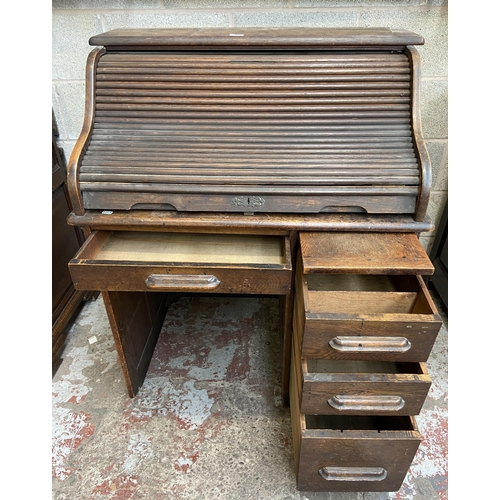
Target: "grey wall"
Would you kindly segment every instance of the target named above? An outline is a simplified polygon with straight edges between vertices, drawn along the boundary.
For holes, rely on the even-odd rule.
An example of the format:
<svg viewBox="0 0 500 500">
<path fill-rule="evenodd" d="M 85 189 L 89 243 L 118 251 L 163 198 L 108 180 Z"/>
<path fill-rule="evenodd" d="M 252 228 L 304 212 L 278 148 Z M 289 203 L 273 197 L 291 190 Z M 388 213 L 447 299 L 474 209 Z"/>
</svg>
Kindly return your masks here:
<svg viewBox="0 0 500 500">
<path fill-rule="evenodd" d="M 53 0 L 52 21 L 52 77 L 53 107 L 60 134 L 60 145 L 68 158 L 79 135 L 83 121 L 85 64 L 90 48 L 88 41 L 91 36 L 112 29 L 126 27 L 154 28 L 159 27 L 385 27 L 406 29 L 422 35 L 427 43 L 419 49 L 422 59 L 422 126 L 433 169 L 433 186 L 428 213 L 437 227 L 448 195 L 447 137 L 448 87 L 448 15 L 447 0 L 196 0 Z M 430 251 L 435 232 L 422 234 L 421 241 Z"/>
</svg>

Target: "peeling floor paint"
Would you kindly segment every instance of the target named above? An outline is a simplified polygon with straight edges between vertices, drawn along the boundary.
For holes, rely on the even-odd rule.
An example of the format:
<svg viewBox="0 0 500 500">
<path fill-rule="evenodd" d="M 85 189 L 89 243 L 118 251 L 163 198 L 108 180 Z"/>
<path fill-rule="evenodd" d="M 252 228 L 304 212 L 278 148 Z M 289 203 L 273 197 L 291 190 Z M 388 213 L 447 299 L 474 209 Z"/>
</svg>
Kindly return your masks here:
<svg viewBox="0 0 500 500">
<path fill-rule="evenodd" d="M 265 297 L 213 297 L 201 295 L 181 298 L 170 307 L 144 384 L 135 399 L 128 398 L 112 335 L 101 298 L 85 304 L 70 331 L 61 365 L 53 380 L 53 500 L 171 500 L 223 499 L 228 500 L 389 500 L 447 500 L 447 329 L 442 329 L 427 364 L 434 384 L 417 421 L 424 439 L 400 491 L 393 493 L 346 493 L 338 494 L 297 492 L 295 485 L 291 428 L 289 410 L 282 407 L 281 380 L 281 348 L 278 336 L 278 305 L 276 299 Z M 98 342 L 88 344 L 93 335 Z"/>
</svg>

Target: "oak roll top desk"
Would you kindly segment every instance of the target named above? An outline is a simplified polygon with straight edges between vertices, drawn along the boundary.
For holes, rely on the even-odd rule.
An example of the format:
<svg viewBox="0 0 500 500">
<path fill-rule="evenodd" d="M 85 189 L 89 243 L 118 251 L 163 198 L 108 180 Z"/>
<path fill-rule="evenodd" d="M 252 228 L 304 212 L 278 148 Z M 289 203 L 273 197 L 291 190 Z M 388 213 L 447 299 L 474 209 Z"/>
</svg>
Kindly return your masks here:
<svg viewBox="0 0 500 500">
<path fill-rule="evenodd" d="M 421 277 L 433 273 L 432 266 L 417 236 L 434 228 L 426 215 L 432 175 L 420 125 L 420 58 L 414 46 L 425 42 L 419 34 L 382 28 L 307 29 L 118 29 L 92 37 L 86 72 L 86 104 L 83 128 L 68 164 L 68 185 L 74 209 L 67 223 L 84 228 L 86 241 L 69 265 L 75 289 L 101 291 L 130 397 L 136 396 L 146 374 L 172 293 L 266 294 L 279 296 L 282 311 L 283 393 L 291 411 L 298 488 L 312 491 L 390 491 L 399 489 L 421 439 L 413 416 L 419 412 L 431 383 L 425 364 L 442 322 Z"/>
</svg>

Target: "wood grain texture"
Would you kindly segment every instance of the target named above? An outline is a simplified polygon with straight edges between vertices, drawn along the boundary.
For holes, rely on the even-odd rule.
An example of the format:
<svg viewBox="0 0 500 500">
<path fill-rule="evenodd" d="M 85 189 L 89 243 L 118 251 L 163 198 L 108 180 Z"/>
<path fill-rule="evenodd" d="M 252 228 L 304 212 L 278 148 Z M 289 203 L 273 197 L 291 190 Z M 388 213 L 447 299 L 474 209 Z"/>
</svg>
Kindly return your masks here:
<svg viewBox="0 0 500 500">
<path fill-rule="evenodd" d="M 308 283 L 309 276 L 297 271 L 295 288 L 297 300 L 294 305 L 294 333 L 297 337 L 303 358 L 353 360 L 403 361 L 422 362 L 427 360 L 441 326 L 442 321 L 423 281 L 420 276 L 409 276 L 399 283 L 408 283 L 404 286 L 416 293 L 412 310 L 404 313 L 398 312 L 387 313 L 362 311 L 350 312 L 339 309 L 336 292 L 322 291 L 309 292 Z M 350 349 L 333 347 L 343 345 L 344 339 L 359 347 Z M 300 259 L 296 269 L 301 269 Z M 393 347 L 404 345 L 403 349 Z M 333 341 L 340 337 L 340 342 Z M 386 292 L 390 295 L 394 292 Z"/>
<path fill-rule="evenodd" d="M 75 288 L 80 290 L 141 291 L 151 290 L 151 275 L 161 275 L 165 280 L 170 276 L 176 277 L 176 287 L 172 282 L 165 290 L 181 292 L 200 291 L 192 282 L 198 275 L 215 277 L 219 282 L 216 288 L 210 289 L 215 293 L 232 293 L 288 295 L 291 287 L 291 261 L 289 238 L 274 236 L 251 237 L 243 235 L 223 235 L 168 233 L 121 232 L 97 231 L 85 244 L 69 265 Z M 185 281 L 177 278 L 182 275 L 186 276 Z"/>
<path fill-rule="evenodd" d="M 207 212 L 193 213 L 182 213 L 171 211 L 160 211 L 151 206 L 151 210 L 117 211 L 108 212 L 104 211 L 90 210 L 81 216 L 74 213 L 70 214 L 67 220 L 70 225 L 89 226 L 98 229 L 149 231 L 217 232 L 225 232 L 251 234 L 285 234 L 293 230 L 307 231 L 350 232 L 412 232 L 416 233 L 432 231 L 434 225 L 428 217 L 425 222 L 415 222 L 412 216 L 396 215 L 337 214 L 259 214 L 247 215 L 236 213 Z"/>
<path fill-rule="evenodd" d="M 96 67 L 101 56 L 105 53 L 105 49 L 93 49 L 87 58 L 85 88 L 85 110 L 83 123 L 81 132 L 68 161 L 68 189 L 73 209 L 76 215 L 83 215 L 84 211 L 82 197 L 80 187 L 79 170 L 84 153 L 90 139 L 92 133 L 95 108 L 94 98 L 95 88 L 95 77 Z"/>
<path fill-rule="evenodd" d="M 420 432 L 413 430 L 354 430 L 341 432 L 336 430 L 307 428 L 303 432 L 299 458 L 300 464 L 297 477 L 298 490 L 304 491 L 359 492 L 363 491 L 374 492 L 386 492 L 399 490 L 419 446 L 421 439 Z M 350 480 L 332 481 L 325 480 L 319 473 L 325 466 L 332 467 L 343 467 L 355 470 L 366 467 L 374 466 L 385 469 L 386 473 L 382 479 L 364 480 L 354 477 Z M 384 417 L 388 419 L 397 417 Z"/>
<path fill-rule="evenodd" d="M 332 415 L 308 416 L 300 412 L 300 399 L 298 391 L 298 376 L 296 372 L 297 363 L 294 355 L 292 362 L 292 371 L 290 381 L 290 390 L 292 433 L 297 486 L 300 491 L 338 491 L 397 491 L 400 487 L 421 441 L 421 437 L 413 417 L 337 416 Z M 386 471 L 382 478 L 376 477 L 366 481 L 359 477 L 352 477 L 347 481 L 328 481 L 319 473 L 324 467 L 347 468 L 353 472 L 365 467 L 369 468 L 378 467 Z"/>
<path fill-rule="evenodd" d="M 137 393 L 143 382 L 147 372 L 162 325 L 166 310 L 166 294 L 156 292 L 148 293 L 124 293 L 103 291 L 102 295 L 113 334 L 129 396 L 133 398 Z"/>
<path fill-rule="evenodd" d="M 287 264 L 286 246 L 284 238 L 275 236 L 206 234 L 180 233 L 153 233 L 118 231 L 110 233 L 105 243 L 96 254 L 89 258 L 96 260 L 150 262 L 162 262 L 203 264 L 258 264 L 283 266 Z"/>
<path fill-rule="evenodd" d="M 314 233 L 300 232 L 300 239 L 305 273 L 370 274 L 432 274 L 434 267 L 415 234 L 367 233 Z"/>
<path fill-rule="evenodd" d="M 420 55 L 414 47 L 408 45 L 406 52 L 411 63 L 412 71 L 412 126 L 415 149 L 420 170 L 420 190 L 417 202 L 415 214 L 415 220 L 420 221 L 424 219 L 428 206 L 432 184 L 432 178 L 430 158 L 424 141 L 421 123 L 421 60 Z"/>
<path fill-rule="evenodd" d="M 109 47 L 124 49 L 128 48 L 148 50 L 171 48 L 223 48 L 232 49 L 236 47 L 257 48 L 300 48 L 305 49 L 337 46 L 344 47 L 421 45 L 425 42 L 420 35 L 404 30 L 394 30 L 387 28 L 277 28 L 235 28 L 216 28 L 194 29 L 187 28 L 167 29 L 158 28 L 150 29 L 117 29 L 94 36 L 89 41 L 90 45 L 103 45 Z"/>
<path fill-rule="evenodd" d="M 146 204 L 183 211 L 230 211 L 317 213 L 324 211 L 413 214 L 419 193 L 420 173 L 412 137 L 411 118 L 411 69 L 408 57 L 400 51 L 381 51 L 316 53 L 246 52 L 108 52 L 99 59 L 95 71 L 92 131 L 88 147 L 79 153 L 81 165 L 77 181 L 85 209 L 137 209 Z M 348 31 L 348 37 L 357 45 L 360 30 Z M 303 37 L 307 30 L 294 33 Z"/>
<path fill-rule="evenodd" d="M 387 370 L 379 369 L 368 371 L 369 367 L 359 374 L 354 368 L 347 372 L 332 370 L 338 370 L 334 365 L 335 361 L 330 362 L 332 372 L 327 372 L 329 364 L 323 365 L 321 371 L 317 371 L 318 364 L 310 366 L 307 360 L 303 360 L 301 367 L 303 380 L 301 400 L 301 411 L 305 414 L 315 414 L 320 415 L 338 414 L 401 415 L 412 415 L 419 414 L 431 385 L 431 379 L 426 370 L 417 363 L 409 364 L 404 368 L 397 367 L 398 372 L 394 373 L 391 365 Z M 329 403 L 333 399 L 333 404 Z"/>
</svg>

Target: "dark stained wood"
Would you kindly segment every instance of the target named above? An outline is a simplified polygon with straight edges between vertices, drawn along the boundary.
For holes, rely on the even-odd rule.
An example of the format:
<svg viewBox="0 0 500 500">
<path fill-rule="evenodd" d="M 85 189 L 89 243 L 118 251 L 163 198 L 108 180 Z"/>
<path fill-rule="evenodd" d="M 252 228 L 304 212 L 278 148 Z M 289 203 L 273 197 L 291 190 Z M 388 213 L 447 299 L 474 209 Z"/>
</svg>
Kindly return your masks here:
<svg viewBox="0 0 500 500">
<path fill-rule="evenodd" d="M 397 233 L 404 232 L 415 233 L 431 231 L 434 226 L 429 218 L 422 222 L 415 222 L 411 216 L 324 213 L 311 215 L 307 214 L 263 214 L 245 215 L 237 213 L 186 213 L 156 209 L 153 205 L 149 210 L 135 210 L 131 212 L 118 210 L 112 212 L 91 210 L 80 216 L 74 213 L 69 215 L 67 223 L 77 226 L 90 226 L 96 229 L 151 231 L 220 232 L 255 234 L 286 234 L 290 231 L 319 231 L 386 232 Z"/>
<path fill-rule="evenodd" d="M 351 361 L 323 360 L 305 357 L 301 359 L 301 338 L 297 331 L 293 338 L 293 357 L 295 361 L 294 369 L 297 376 L 297 388 L 301 412 L 305 414 L 326 415 L 330 414 L 377 415 L 413 415 L 419 413 L 431 386 L 431 381 L 425 363 L 401 363 L 389 361 L 364 361 L 356 359 Z M 297 330 L 303 327 L 303 322 L 298 316 L 295 323 Z"/>
<path fill-rule="evenodd" d="M 308 416 L 300 413 L 296 368 L 292 361 L 290 394 L 293 445 L 298 489 L 302 491 L 330 491 L 334 492 L 349 491 L 397 491 L 400 487 L 422 439 L 417 427 L 414 417 L 391 417 L 333 416 Z M 320 472 L 326 468 L 335 468 L 342 471 L 342 480 L 327 480 L 328 471 Z M 374 467 L 383 469 L 382 474 L 374 474 L 370 480 L 364 480 L 366 474 L 373 474 Z"/>
<path fill-rule="evenodd" d="M 148 293 L 138 292 L 113 292 L 103 291 L 102 294 L 113 334 L 128 392 L 130 397 L 135 397 L 143 383 L 163 322 L 166 311 L 166 294 L 155 292 Z"/>
<path fill-rule="evenodd" d="M 94 82 L 96 66 L 100 57 L 105 53 L 105 49 L 94 49 L 89 55 L 87 60 L 85 89 L 85 112 L 82 130 L 73 150 L 68 163 L 68 188 L 71 201 L 75 214 L 83 215 L 84 211 L 81 192 L 80 190 L 79 169 L 83 154 L 88 143 L 92 132 L 94 115 L 94 92 L 95 94 Z M 89 234 L 87 229 L 86 236 Z"/>
<path fill-rule="evenodd" d="M 282 341 L 282 358 L 283 362 L 282 371 L 282 390 L 284 406 L 289 407 L 290 362 L 290 358 L 292 347 L 292 340 L 293 330 L 292 326 L 294 310 L 295 292 L 295 275 L 296 267 L 292 266 L 290 278 L 291 282 L 290 293 L 280 297 L 281 309 Z M 291 231 L 289 235 L 290 249 L 290 257 L 292 263 L 296 262 L 299 246 L 298 231 Z"/>
<path fill-rule="evenodd" d="M 411 62 L 412 72 L 412 119 L 413 139 L 415 143 L 415 149 L 417 153 L 417 158 L 420 170 L 421 182 L 421 188 L 418 199 L 415 214 L 415 220 L 420 221 L 424 219 L 429 201 L 432 184 L 432 179 L 430 159 L 423 136 L 421 122 L 421 61 L 419 53 L 415 48 L 410 46 L 405 49 Z"/>
<path fill-rule="evenodd" d="M 66 181 L 66 163 L 62 152 L 57 145 L 58 129 L 53 117 L 52 144 L 52 370 L 55 374 L 61 361 L 60 355 L 65 341 L 65 330 L 76 313 L 86 295 L 84 291 L 75 290 L 68 268 L 68 263 L 85 239 L 80 228 L 67 226 L 66 219 L 73 208 L 69 196 Z"/>
<path fill-rule="evenodd" d="M 425 42 L 420 35 L 404 30 L 394 30 L 387 28 L 290 28 L 286 29 L 268 28 L 235 28 L 175 29 L 117 29 L 94 36 L 90 40 L 90 45 L 102 45 L 109 47 L 123 49 L 129 47 L 134 49 L 151 50 L 168 48 L 182 48 L 193 47 L 199 50 L 208 47 L 226 48 L 243 47 L 248 48 L 257 47 L 266 49 L 287 48 L 297 48 L 304 50 L 314 48 L 349 47 L 421 45 Z"/>
<path fill-rule="evenodd" d="M 308 278 L 301 273 L 297 273 L 296 289 L 301 290 L 302 300 L 295 302 L 294 323 L 294 335 L 298 335 L 302 354 L 306 358 L 323 359 L 397 361 L 426 362 L 441 326 L 442 321 L 420 275 L 410 279 L 418 286 L 419 291 L 414 293 L 411 309 L 404 312 L 374 312 L 372 307 L 365 312 L 360 308 L 355 312 L 348 312 L 336 303 L 338 296 L 335 292 L 310 292 L 308 286 Z M 366 292 L 347 292 L 343 304 L 349 304 L 351 299 Z M 370 294 L 365 303 L 372 301 L 377 304 L 383 291 L 374 296 Z M 387 292 L 387 301 L 400 296 L 392 292 Z"/>
<path fill-rule="evenodd" d="M 326 415 L 330 414 L 373 415 L 414 415 L 419 414 L 431 385 L 431 379 L 423 363 L 413 363 L 404 371 L 395 363 L 386 362 L 386 366 L 380 367 L 381 362 L 366 362 L 367 366 L 362 372 L 349 371 L 345 368 L 338 368 L 334 365 L 339 361 L 323 361 L 324 366 L 319 362 L 313 363 L 312 367 L 308 369 L 308 361 L 303 359 L 302 366 L 303 387 L 301 398 L 301 411 L 306 414 Z M 356 366 L 362 363 L 353 361 L 344 363 L 344 365 L 351 363 Z"/>
<path fill-rule="evenodd" d="M 316 213 L 327 211 L 409 214 L 419 213 L 426 203 L 425 190 L 420 190 L 422 155 L 416 153 L 412 129 L 412 90 L 410 56 L 399 49 L 363 52 L 341 52 L 336 52 L 299 53 L 283 52 L 159 52 L 111 51 L 88 63 L 88 75 L 93 78 L 87 116 L 92 115 L 92 132 L 84 134 L 84 148 L 80 146 L 75 190 L 83 209 L 138 209 L 145 204 L 156 204 L 160 210 L 169 206 L 179 211 L 215 211 L 244 212 L 248 207 L 238 201 L 240 197 L 259 198 L 259 204 L 250 206 L 254 212 Z M 328 34 L 337 41 L 348 39 L 357 46 L 360 30 L 308 30 L 278 31 L 254 30 L 258 39 L 271 33 L 274 41 L 284 36 L 317 38 Z M 203 31 L 153 31 L 146 44 L 160 36 L 165 40 L 189 34 L 191 42 Z M 365 32 L 368 48 L 370 36 L 392 37 L 391 30 L 377 29 Z M 110 42 L 123 39 L 124 31 L 101 35 Z M 131 30 L 130 35 L 142 40 L 144 32 Z M 220 30 L 210 31 L 215 37 Z"/>
<path fill-rule="evenodd" d="M 431 383 L 425 364 L 442 322 L 420 275 L 434 270 L 416 235 L 434 229 L 426 214 L 431 184 L 430 165 L 420 126 L 420 59 L 413 45 L 423 44 L 423 37 L 407 31 L 382 28 L 305 29 L 217 28 L 213 29 L 119 29 L 92 37 L 89 44 L 106 46 L 88 56 L 85 122 L 70 162 L 69 185 L 75 208 L 67 224 L 84 227 L 87 240 L 69 265 L 76 288 L 102 290 L 130 397 L 136 395 L 145 377 L 168 302 L 180 292 L 268 294 L 279 295 L 283 356 L 283 402 L 291 407 L 293 443 L 299 491 L 397 491 L 421 441 L 413 415 L 420 411 Z"/>
<path fill-rule="evenodd" d="M 142 209 L 148 207 L 158 210 L 170 209 L 199 212 L 213 206 L 220 210 L 223 204 L 227 212 L 243 213 L 241 212 L 268 213 L 269 209 L 283 213 L 295 213 L 299 210 L 316 213 L 320 211 L 329 212 L 351 212 L 364 213 L 373 209 L 384 214 L 390 214 L 397 210 L 399 214 L 412 214 L 415 206 L 415 197 L 418 191 L 418 186 L 367 188 L 345 187 L 289 186 L 284 194 L 282 188 L 272 186 L 260 187 L 256 195 L 253 186 L 243 185 L 217 185 L 218 194 L 212 194 L 214 190 L 212 186 L 201 184 L 191 188 L 191 194 L 183 193 L 186 185 L 178 185 L 104 184 L 98 185 L 87 182 L 87 187 L 97 187 L 103 190 L 90 193 L 84 192 L 83 198 L 99 205 L 105 204 L 107 210 L 121 210 L 125 208 Z M 171 192 L 167 197 L 162 191 L 167 188 Z M 118 188 L 122 188 L 131 191 L 113 191 Z M 134 189 L 149 189 L 150 191 L 134 191 Z M 380 198 L 389 204 L 381 205 Z M 326 189 L 330 194 L 323 194 Z M 372 191 L 368 197 L 367 191 Z"/>
<path fill-rule="evenodd" d="M 285 295 L 291 291 L 291 260 L 289 240 L 285 237 L 271 236 L 218 235 L 214 236 L 199 234 L 127 232 L 103 232 L 97 231 L 87 242 L 68 265 L 76 288 L 81 290 L 136 291 L 158 290 L 182 292 L 208 291 L 218 293 L 268 294 Z M 200 289 L 200 281 L 204 288 Z"/>
<path fill-rule="evenodd" d="M 118 29 L 92 37 L 89 43 L 108 47 L 91 53 L 87 65 L 87 87 L 85 123 L 71 159 L 69 182 L 77 216 L 88 210 L 134 210 L 153 205 L 159 210 L 285 213 L 349 212 L 358 213 L 410 214 L 423 223 L 429 198 L 430 169 L 420 127 L 420 60 L 413 46 L 424 43 L 422 37 L 414 33 L 386 28 L 250 29 Z M 240 199 L 258 199 L 258 203 L 242 203 Z"/>
<path fill-rule="evenodd" d="M 363 274 L 433 274 L 434 267 L 415 234 L 369 233 L 344 233 L 340 232 L 322 233 L 314 233 L 300 232 L 300 239 L 304 273 Z"/>
</svg>

